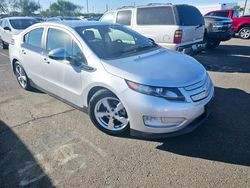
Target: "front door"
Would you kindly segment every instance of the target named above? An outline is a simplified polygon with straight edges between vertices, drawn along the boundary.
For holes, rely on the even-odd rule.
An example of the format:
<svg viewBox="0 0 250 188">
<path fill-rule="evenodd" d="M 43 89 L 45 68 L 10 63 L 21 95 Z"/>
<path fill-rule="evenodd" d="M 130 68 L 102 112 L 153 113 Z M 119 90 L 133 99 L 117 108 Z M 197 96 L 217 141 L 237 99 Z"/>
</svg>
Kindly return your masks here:
<svg viewBox="0 0 250 188">
<path fill-rule="evenodd" d="M 55 28 L 49 28 L 47 32 L 46 48 L 46 52 L 42 57 L 44 77 L 44 80 L 46 80 L 46 85 L 43 86 L 44 89 L 56 95 L 61 98 L 66 100 L 76 105 L 82 104 L 82 99 L 81 95 L 82 91 L 82 85 L 81 74 L 83 74 L 81 68 L 81 64 L 85 59 L 82 52 L 79 47 L 74 38 L 68 31 Z M 56 60 L 48 57 L 49 51 L 56 49 L 60 49 L 60 48 L 64 49 L 69 55 L 70 59 L 60 60 Z"/>
</svg>

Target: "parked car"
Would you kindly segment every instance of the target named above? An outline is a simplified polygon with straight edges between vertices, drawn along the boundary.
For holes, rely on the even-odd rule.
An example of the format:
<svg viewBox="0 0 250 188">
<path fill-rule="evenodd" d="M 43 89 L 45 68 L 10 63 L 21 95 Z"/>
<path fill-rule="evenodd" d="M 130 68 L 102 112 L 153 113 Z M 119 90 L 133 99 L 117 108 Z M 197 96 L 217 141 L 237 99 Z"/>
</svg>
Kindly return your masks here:
<svg viewBox="0 0 250 188">
<path fill-rule="evenodd" d="M 206 16 L 204 17 L 205 21 L 205 27 L 206 27 L 205 31 L 204 40 L 207 48 L 214 48 L 218 46 L 219 46 L 220 42 L 230 40 L 234 34 L 233 30 L 232 29 L 232 19 L 225 18 L 221 17 L 216 17 Z"/>
<path fill-rule="evenodd" d="M 191 131 L 203 122 L 208 115 L 210 103 L 214 93 L 213 84 L 204 67 L 192 57 L 162 48 L 149 39 L 126 27 L 116 24 L 97 22 L 68 21 L 55 23 L 51 22 L 40 23 L 29 28 L 14 38 L 15 42 L 9 47 L 10 61 L 18 82 L 23 89 L 29 89 L 35 87 L 56 97 L 79 109 L 88 109 L 89 115 L 94 125 L 101 130 L 112 135 L 123 135 L 129 132 L 134 135 L 165 136 L 183 134 Z"/>
<path fill-rule="evenodd" d="M 212 11 L 206 14 L 205 16 L 215 16 L 231 18 L 233 21 L 233 29 L 235 33 L 239 33 L 237 34 L 243 39 L 249 39 L 250 37 L 250 17 L 239 17 L 239 12 L 236 10 L 215 10 L 217 11 Z"/>
<path fill-rule="evenodd" d="M 13 36 L 18 34 L 25 29 L 32 25 L 39 22 L 35 19 L 30 17 L 7 17 L 0 20 L 0 40 L 3 49 L 7 49 L 9 44 L 10 44 Z"/>
<path fill-rule="evenodd" d="M 107 22 L 118 23 L 129 27 L 145 36 L 154 40 L 160 45 L 167 48 L 190 54 L 197 51 L 201 50 L 204 46 L 203 47 L 204 25 L 204 19 L 198 9 L 193 6 L 187 5 L 158 4 L 149 4 L 149 5 L 133 7 L 125 7 L 112 11 L 107 11 L 104 15 L 99 21 Z"/>
<path fill-rule="evenodd" d="M 55 21 L 62 21 L 77 20 L 81 20 L 81 19 L 77 17 L 73 17 L 65 16 L 63 17 L 60 16 L 56 17 L 51 17 L 46 20 L 46 21 L 50 22 Z"/>
</svg>

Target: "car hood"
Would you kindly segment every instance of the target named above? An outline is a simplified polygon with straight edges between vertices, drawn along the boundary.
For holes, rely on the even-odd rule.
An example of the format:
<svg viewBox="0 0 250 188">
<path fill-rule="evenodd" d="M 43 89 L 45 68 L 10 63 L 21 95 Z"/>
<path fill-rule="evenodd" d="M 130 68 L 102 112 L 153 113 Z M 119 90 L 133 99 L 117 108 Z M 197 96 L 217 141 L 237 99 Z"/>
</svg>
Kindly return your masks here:
<svg viewBox="0 0 250 188">
<path fill-rule="evenodd" d="M 206 70 L 201 64 L 191 57 L 180 53 L 168 50 L 163 49 L 159 49 L 140 55 L 119 59 L 113 60 L 102 60 L 103 65 L 107 72 L 120 77 L 124 79 L 143 84 L 152 86 L 171 87 L 182 87 L 187 86 L 200 81 L 206 76 Z"/>
</svg>

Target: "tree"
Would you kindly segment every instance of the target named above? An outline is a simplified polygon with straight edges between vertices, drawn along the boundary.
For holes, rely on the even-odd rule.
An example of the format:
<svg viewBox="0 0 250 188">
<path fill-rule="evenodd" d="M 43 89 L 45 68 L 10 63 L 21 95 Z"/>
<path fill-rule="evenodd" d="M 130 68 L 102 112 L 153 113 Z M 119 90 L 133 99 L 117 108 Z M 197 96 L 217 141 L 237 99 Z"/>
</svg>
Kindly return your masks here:
<svg viewBox="0 0 250 188">
<path fill-rule="evenodd" d="M 27 16 L 33 15 L 35 11 L 39 10 L 41 7 L 39 3 L 40 2 L 36 2 L 32 0 L 19 0 L 17 6 L 20 11 L 22 15 Z"/>
<path fill-rule="evenodd" d="M 75 16 L 79 14 L 82 7 L 66 0 L 57 0 L 57 2 L 51 4 L 49 8 L 46 10 L 41 12 L 41 15 L 46 16 Z"/>
</svg>

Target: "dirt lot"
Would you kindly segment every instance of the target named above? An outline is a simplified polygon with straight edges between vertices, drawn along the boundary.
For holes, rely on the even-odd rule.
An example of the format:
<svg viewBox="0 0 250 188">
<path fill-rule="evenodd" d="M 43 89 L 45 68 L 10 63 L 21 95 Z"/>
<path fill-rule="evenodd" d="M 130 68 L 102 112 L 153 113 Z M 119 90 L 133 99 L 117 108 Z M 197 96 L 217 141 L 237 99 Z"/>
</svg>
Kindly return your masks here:
<svg viewBox="0 0 250 188">
<path fill-rule="evenodd" d="M 119 138 L 109 136 L 97 130 L 92 124 L 87 115 L 41 92 L 28 92 L 21 89 L 11 71 L 7 51 L 0 50 L 0 187 L 49 187 L 53 186 L 62 187 L 221 187 L 250 187 L 250 40 L 233 39 L 228 42 L 223 43 L 219 48 L 207 51 L 195 56 L 206 68 L 214 81 L 216 94 L 214 110 L 207 122 L 192 133 L 187 135 L 155 141 L 140 140 L 135 138 Z"/>
</svg>

